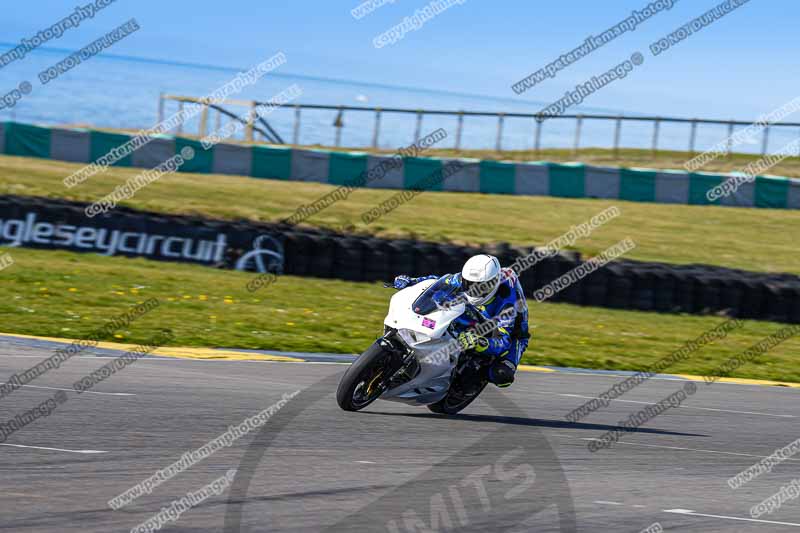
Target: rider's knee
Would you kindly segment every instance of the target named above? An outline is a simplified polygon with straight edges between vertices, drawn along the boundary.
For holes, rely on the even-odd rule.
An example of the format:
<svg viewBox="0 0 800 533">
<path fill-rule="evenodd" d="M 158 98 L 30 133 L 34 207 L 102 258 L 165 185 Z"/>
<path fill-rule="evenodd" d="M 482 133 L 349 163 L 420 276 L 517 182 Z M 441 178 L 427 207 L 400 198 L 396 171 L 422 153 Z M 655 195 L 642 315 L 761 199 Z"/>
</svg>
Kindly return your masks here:
<svg viewBox="0 0 800 533">
<path fill-rule="evenodd" d="M 515 378 L 516 367 L 513 362 L 507 359 L 503 359 L 490 367 L 489 374 L 489 380 L 491 382 L 499 387 L 506 387 L 511 385 Z"/>
</svg>

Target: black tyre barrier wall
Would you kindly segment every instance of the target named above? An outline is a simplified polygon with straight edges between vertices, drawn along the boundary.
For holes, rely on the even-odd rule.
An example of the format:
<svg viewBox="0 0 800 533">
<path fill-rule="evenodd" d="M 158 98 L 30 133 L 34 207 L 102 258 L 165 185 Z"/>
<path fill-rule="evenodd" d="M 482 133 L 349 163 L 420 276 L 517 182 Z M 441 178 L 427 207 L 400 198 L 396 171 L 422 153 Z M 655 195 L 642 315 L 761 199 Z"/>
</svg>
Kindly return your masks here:
<svg viewBox="0 0 800 533">
<path fill-rule="evenodd" d="M 496 255 L 505 266 L 532 252 L 531 247 L 512 247 L 504 243 L 476 247 L 408 240 L 389 240 L 354 234 L 345 235 L 329 231 L 247 221 L 221 221 L 192 216 L 169 215 L 119 208 L 107 214 L 88 219 L 84 214 L 85 203 L 34 197 L 0 196 L 0 245 L 91 252 L 199 264 L 219 268 L 233 268 L 250 271 L 272 271 L 289 275 L 371 282 L 390 281 L 399 273 L 416 276 L 457 272 L 470 256 L 480 252 Z M 549 301 L 608 308 L 676 313 L 716 314 L 734 317 L 800 323 L 800 277 L 790 274 L 762 273 L 705 265 L 677 265 L 620 260 L 612 263 L 554 295 Z M 538 263 L 520 275 L 527 296 L 581 264 L 582 260 L 577 252 L 565 251 Z M 118 238 L 114 247 L 110 246 L 113 234 Z"/>
</svg>

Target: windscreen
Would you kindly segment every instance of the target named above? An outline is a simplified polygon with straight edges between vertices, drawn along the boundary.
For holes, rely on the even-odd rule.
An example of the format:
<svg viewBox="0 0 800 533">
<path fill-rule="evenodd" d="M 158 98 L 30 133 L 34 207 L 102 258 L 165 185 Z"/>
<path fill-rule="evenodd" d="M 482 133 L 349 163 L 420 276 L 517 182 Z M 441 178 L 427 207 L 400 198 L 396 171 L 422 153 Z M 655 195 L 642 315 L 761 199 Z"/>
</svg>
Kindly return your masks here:
<svg viewBox="0 0 800 533">
<path fill-rule="evenodd" d="M 437 310 L 437 308 L 449 300 L 453 299 L 461 289 L 459 282 L 453 275 L 446 275 L 438 280 L 421 294 L 415 301 L 412 306 L 415 313 L 422 315 L 426 315 Z"/>
</svg>

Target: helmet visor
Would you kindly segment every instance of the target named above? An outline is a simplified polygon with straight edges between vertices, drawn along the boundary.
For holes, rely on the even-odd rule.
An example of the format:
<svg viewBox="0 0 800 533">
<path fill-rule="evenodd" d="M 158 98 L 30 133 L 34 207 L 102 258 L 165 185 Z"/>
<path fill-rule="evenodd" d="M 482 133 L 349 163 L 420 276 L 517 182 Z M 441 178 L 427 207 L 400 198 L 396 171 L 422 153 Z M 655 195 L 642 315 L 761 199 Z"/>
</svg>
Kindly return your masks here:
<svg viewBox="0 0 800 533">
<path fill-rule="evenodd" d="M 484 298 L 492 293 L 496 283 L 496 280 L 485 281 L 481 282 L 462 279 L 462 287 L 466 295 L 473 301 Z"/>
</svg>

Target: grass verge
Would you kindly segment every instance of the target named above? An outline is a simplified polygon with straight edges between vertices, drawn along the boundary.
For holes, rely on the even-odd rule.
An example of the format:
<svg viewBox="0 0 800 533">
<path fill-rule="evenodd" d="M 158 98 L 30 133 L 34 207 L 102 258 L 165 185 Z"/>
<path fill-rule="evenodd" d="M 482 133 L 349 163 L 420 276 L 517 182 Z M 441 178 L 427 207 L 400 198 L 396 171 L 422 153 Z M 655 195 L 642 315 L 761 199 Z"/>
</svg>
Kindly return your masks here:
<svg viewBox="0 0 800 533">
<path fill-rule="evenodd" d="M 800 211 L 656 204 L 603 200 L 427 192 L 368 226 L 361 221 L 360 215 L 393 195 L 395 191 L 360 189 L 306 221 L 308 225 L 337 228 L 354 223 L 355 231 L 390 237 L 415 237 L 428 240 L 478 244 L 505 240 L 520 245 L 544 244 L 611 205 L 620 206 L 623 215 L 576 243 L 576 248 L 590 256 L 627 237 L 631 237 L 638 245 L 627 257 L 643 260 L 684 264 L 703 263 L 759 271 L 800 273 L 800 255 L 796 254 L 795 236 L 800 233 Z M 189 213 L 224 218 L 276 221 L 286 218 L 300 205 L 310 203 L 335 188 L 329 185 L 231 176 L 186 174 L 180 173 L 164 177 L 141 190 L 122 205 L 166 213 Z M 38 159 L 0 156 L 0 193 L 63 198 L 91 202 L 105 196 L 142 169 L 114 168 L 72 189 L 66 189 L 61 181 L 81 165 Z"/>
<path fill-rule="evenodd" d="M 86 335 L 128 307 L 149 298 L 158 298 L 161 305 L 123 330 L 102 340 L 134 343 L 147 341 L 164 327 L 175 333 L 174 345 L 350 353 L 360 353 L 379 335 L 392 291 L 373 284 L 286 276 L 252 294 L 245 287 L 254 274 L 187 265 L 63 252 L 11 249 L 15 264 L 0 272 L 0 332 L 74 338 Z M 632 312 L 558 304 L 531 304 L 533 335 L 524 363 L 592 368 L 640 370 L 721 322 L 723 318 Z M 668 370 L 677 373 L 706 374 L 728 359 L 784 326 L 775 323 L 747 321 L 744 327 Z M 795 337 L 752 363 L 739 368 L 732 376 L 737 377 L 800 382 L 800 368 L 796 363 L 800 340 Z"/>
</svg>

